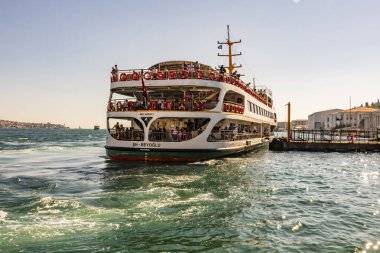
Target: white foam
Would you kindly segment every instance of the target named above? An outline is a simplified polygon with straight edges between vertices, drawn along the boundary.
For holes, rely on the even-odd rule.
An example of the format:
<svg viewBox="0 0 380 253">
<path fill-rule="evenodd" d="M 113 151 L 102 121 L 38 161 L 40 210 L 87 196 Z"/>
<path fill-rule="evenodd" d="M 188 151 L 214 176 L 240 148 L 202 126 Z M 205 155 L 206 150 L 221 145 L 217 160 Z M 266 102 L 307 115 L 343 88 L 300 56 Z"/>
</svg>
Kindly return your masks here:
<svg viewBox="0 0 380 253">
<path fill-rule="evenodd" d="M 3 222 L 6 218 L 8 214 L 7 212 L 0 210 L 0 221 L 3 220 Z"/>
<path fill-rule="evenodd" d="M 297 231 L 302 227 L 302 223 L 298 221 L 292 228 L 292 230 L 293 232 Z"/>
</svg>

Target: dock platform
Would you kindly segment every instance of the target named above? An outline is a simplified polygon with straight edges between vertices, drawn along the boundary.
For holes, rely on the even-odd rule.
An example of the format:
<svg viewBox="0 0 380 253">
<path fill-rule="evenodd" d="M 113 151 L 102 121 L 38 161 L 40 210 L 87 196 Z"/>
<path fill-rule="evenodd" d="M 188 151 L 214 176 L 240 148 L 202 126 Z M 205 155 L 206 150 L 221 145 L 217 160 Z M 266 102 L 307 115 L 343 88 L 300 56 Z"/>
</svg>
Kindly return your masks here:
<svg viewBox="0 0 380 253">
<path fill-rule="evenodd" d="M 275 151 L 298 151 L 321 152 L 380 152 L 380 130 L 376 131 L 337 131 L 293 130 L 289 141 L 288 143 L 287 138 L 274 138 L 270 144 L 268 149 Z"/>
</svg>

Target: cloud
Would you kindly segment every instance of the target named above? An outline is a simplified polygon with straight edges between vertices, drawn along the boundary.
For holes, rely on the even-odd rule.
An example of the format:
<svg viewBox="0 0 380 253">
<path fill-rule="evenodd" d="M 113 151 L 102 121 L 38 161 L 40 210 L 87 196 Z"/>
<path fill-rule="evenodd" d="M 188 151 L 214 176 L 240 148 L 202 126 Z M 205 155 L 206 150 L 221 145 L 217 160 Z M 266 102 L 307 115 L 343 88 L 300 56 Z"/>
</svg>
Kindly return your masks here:
<svg viewBox="0 0 380 253">
<path fill-rule="evenodd" d="M 300 3 L 301 0 L 292 0 L 293 3 L 296 4 Z"/>
</svg>

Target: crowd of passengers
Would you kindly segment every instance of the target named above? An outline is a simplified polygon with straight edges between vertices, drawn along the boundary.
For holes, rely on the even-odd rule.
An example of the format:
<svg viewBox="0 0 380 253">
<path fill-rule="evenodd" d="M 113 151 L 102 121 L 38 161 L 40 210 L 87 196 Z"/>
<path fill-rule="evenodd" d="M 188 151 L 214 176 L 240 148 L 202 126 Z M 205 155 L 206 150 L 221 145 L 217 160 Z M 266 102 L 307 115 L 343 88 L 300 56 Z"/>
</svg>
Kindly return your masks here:
<svg viewBox="0 0 380 253">
<path fill-rule="evenodd" d="M 185 70 L 189 71 L 189 77 L 192 78 L 194 77 L 196 71 L 200 70 L 200 65 L 197 60 L 194 65 L 191 63 L 187 64 L 184 61 L 183 64 L 182 68 Z M 253 91 L 256 93 L 265 100 L 267 99 L 266 90 L 264 89 L 259 89 L 257 90 L 255 84 L 253 87 Z M 112 79 L 116 81 L 118 81 L 119 75 L 119 71 L 117 65 L 115 65 L 112 69 L 111 73 L 112 75 Z M 228 74 L 227 73 L 226 68 L 222 64 L 219 68 L 219 74 L 224 75 Z M 230 76 L 240 80 L 240 78 L 241 74 L 237 73 L 236 69 L 235 71 L 230 74 Z M 164 69 L 164 75 L 165 79 L 168 78 L 168 69 Z M 159 70 L 160 69 L 153 69 L 153 74 L 156 74 Z M 250 86 L 251 82 L 250 82 L 246 84 L 246 86 Z"/>
<path fill-rule="evenodd" d="M 185 99 L 178 99 L 167 101 L 166 98 L 158 98 L 160 99 L 148 101 L 144 99 L 142 100 L 138 100 L 134 102 L 130 101 L 127 99 L 120 101 L 116 102 L 116 105 L 114 102 L 110 101 L 108 105 L 108 111 L 123 111 L 144 109 L 161 110 L 184 110 L 189 111 L 202 110 L 211 107 L 211 101 L 204 102 L 200 100 L 196 100 L 191 98 Z"/>
<path fill-rule="evenodd" d="M 237 127 L 235 124 L 231 123 L 230 124 L 227 128 L 227 126 L 221 127 L 223 126 L 216 126 L 213 128 L 209 137 L 209 140 L 215 140 L 213 141 L 220 140 L 234 140 L 259 137 L 257 127 L 251 128 L 247 126 L 243 126 Z M 270 134 L 269 129 L 265 127 L 263 132 L 263 136 L 266 137 L 270 136 Z"/>
<path fill-rule="evenodd" d="M 177 142 L 189 140 L 202 133 L 203 131 L 202 126 L 195 130 L 194 123 L 189 121 L 190 122 L 186 122 L 187 127 L 180 128 L 178 127 L 168 131 L 164 126 L 163 128 L 159 127 L 154 129 L 149 129 L 149 140 L 154 141 L 172 141 Z M 111 128 L 116 130 L 112 133 L 111 133 L 114 138 L 118 140 L 143 140 L 143 130 L 136 130 L 132 127 L 125 127 L 118 122 Z"/>
<path fill-rule="evenodd" d="M 197 136 L 202 133 L 202 128 L 199 128 L 197 131 L 191 130 L 187 128 L 181 128 L 177 127 L 172 130 L 168 131 L 164 128 L 160 128 L 151 130 L 150 128 L 149 132 L 150 140 L 153 141 L 172 141 L 176 142 L 185 141 L 189 140 Z"/>
</svg>

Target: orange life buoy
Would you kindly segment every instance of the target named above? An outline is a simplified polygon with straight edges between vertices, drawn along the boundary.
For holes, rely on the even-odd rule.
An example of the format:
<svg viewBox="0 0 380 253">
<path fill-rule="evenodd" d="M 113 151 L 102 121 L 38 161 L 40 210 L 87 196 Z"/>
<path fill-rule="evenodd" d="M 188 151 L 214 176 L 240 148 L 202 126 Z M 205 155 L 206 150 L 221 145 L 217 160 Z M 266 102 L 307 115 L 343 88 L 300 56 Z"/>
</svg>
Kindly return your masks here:
<svg viewBox="0 0 380 253">
<path fill-rule="evenodd" d="M 156 102 L 154 101 L 150 101 L 148 105 L 148 109 L 153 110 L 155 110 L 157 106 Z"/>
<path fill-rule="evenodd" d="M 226 83 L 230 83 L 230 79 L 231 79 L 228 75 L 225 79 Z"/>
<path fill-rule="evenodd" d="M 214 81 L 216 78 L 216 74 L 213 72 L 212 71 L 209 75 L 209 80 L 210 80 Z"/>
<path fill-rule="evenodd" d="M 182 79 L 186 79 L 189 78 L 189 71 L 187 70 L 182 70 L 181 73 L 181 77 Z"/>
<path fill-rule="evenodd" d="M 133 72 L 132 77 L 133 80 L 139 80 L 140 78 L 140 77 L 139 73 L 135 72 Z"/>
<path fill-rule="evenodd" d="M 145 72 L 143 75 L 144 79 L 149 80 L 152 78 L 152 73 L 150 72 Z"/>
<path fill-rule="evenodd" d="M 167 110 L 171 110 L 173 105 L 171 101 L 168 101 L 164 103 L 164 109 Z"/>
<path fill-rule="evenodd" d="M 196 105 L 196 109 L 199 111 L 204 110 L 205 107 L 204 102 L 200 101 L 197 101 Z"/>
<path fill-rule="evenodd" d="M 220 74 L 222 75 L 219 75 L 219 80 L 220 82 L 224 82 L 225 80 L 224 75 Z"/>
<path fill-rule="evenodd" d="M 133 108 L 134 103 L 131 101 L 130 100 L 127 104 L 127 106 L 128 110 L 132 110 Z"/>
<path fill-rule="evenodd" d="M 199 69 L 196 73 L 196 79 L 203 79 L 204 77 L 204 72 L 200 70 Z"/>
<path fill-rule="evenodd" d="M 156 79 L 159 80 L 163 80 L 164 78 L 164 73 L 162 71 L 158 71 L 155 75 L 156 75 Z"/>
<path fill-rule="evenodd" d="M 226 112 L 229 112 L 230 110 L 230 105 L 229 104 L 225 104 L 224 108 Z"/>
<path fill-rule="evenodd" d="M 121 73 L 120 76 L 120 81 L 126 81 L 127 80 L 127 76 L 126 73 Z"/>
<path fill-rule="evenodd" d="M 177 78 L 177 74 L 176 71 L 171 70 L 170 72 L 169 70 L 168 77 L 170 79 L 176 79 Z"/>
</svg>

